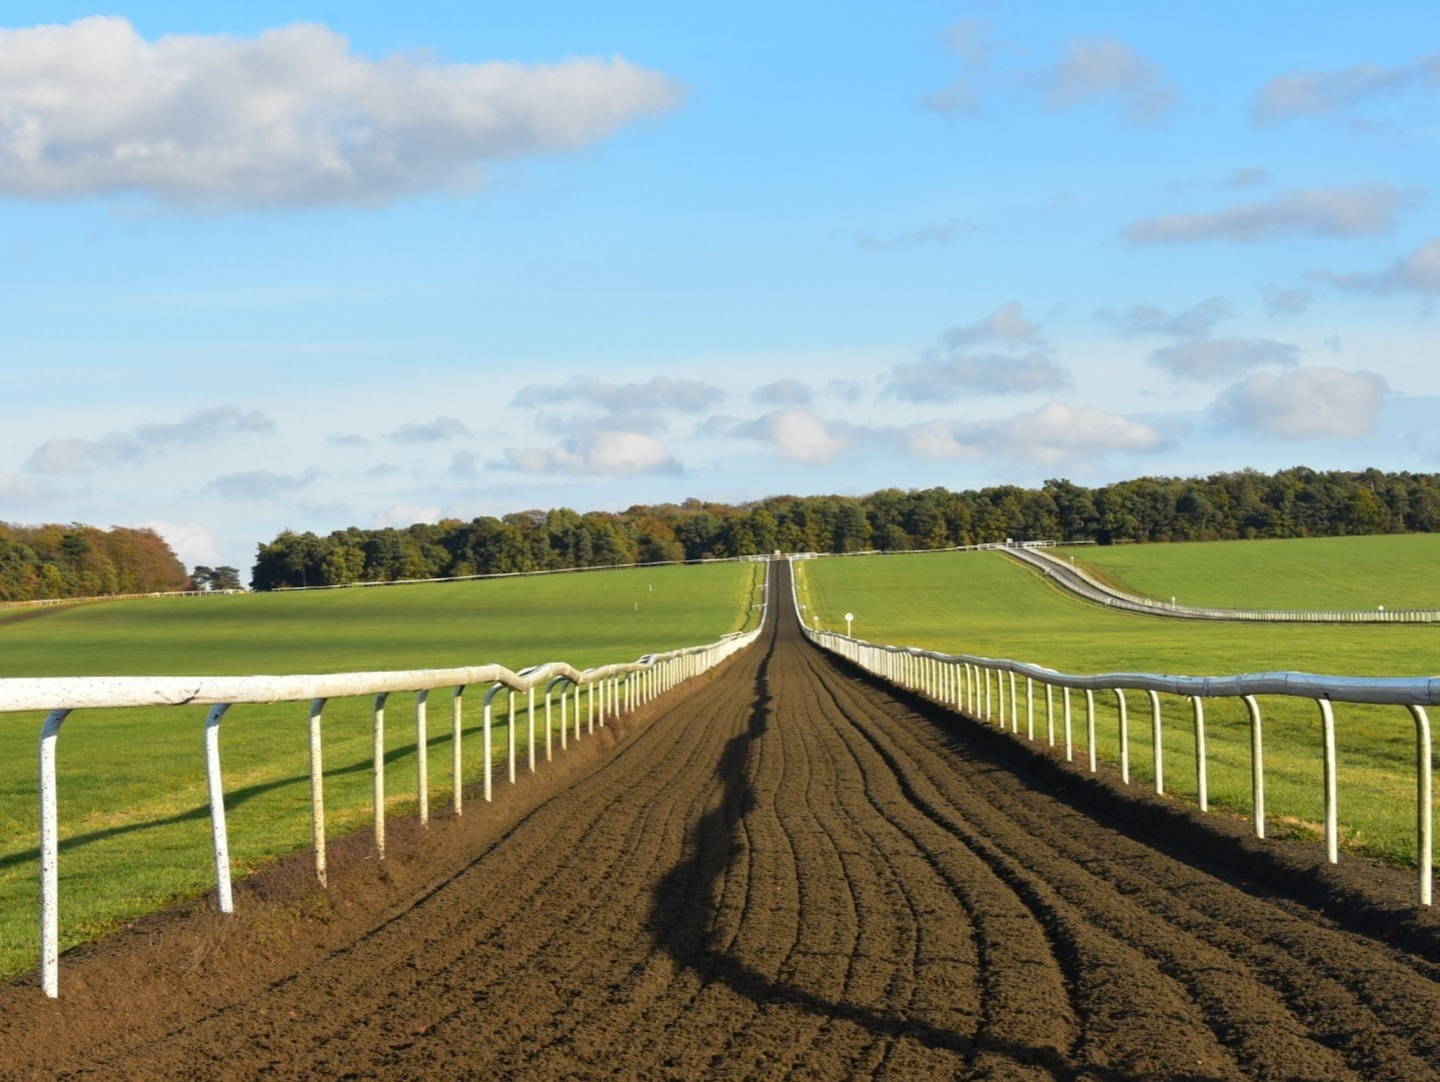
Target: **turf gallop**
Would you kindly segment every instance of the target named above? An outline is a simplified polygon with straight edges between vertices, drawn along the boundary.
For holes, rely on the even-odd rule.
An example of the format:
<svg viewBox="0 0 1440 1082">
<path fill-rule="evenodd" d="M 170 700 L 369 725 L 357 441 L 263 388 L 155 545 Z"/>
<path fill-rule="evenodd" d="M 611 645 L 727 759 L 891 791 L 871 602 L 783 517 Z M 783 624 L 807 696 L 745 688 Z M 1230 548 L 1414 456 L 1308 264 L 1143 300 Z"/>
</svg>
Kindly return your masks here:
<svg viewBox="0 0 1440 1082">
<path fill-rule="evenodd" d="M 67 1007 L 7 996 L 0 1049 L 13 1076 L 57 1070 L 128 1079 L 275 1078 L 771 1079 L 775 1078 L 1432 1079 L 1440 1062 L 1440 988 L 1435 961 L 1347 930 L 1313 910 L 1170 856 L 1075 810 L 1048 787 L 1000 765 L 983 740 L 968 744 L 915 703 L 892 696 L 807 645 L 789 608 L 775 604 L 765 636 L 711 679 L 683 689 L 552 789 L 488 812 L 497 825 L 483 845 L 394 898 L 333 915 L 328 946 L 261 974 L 220 965 L 244 952 L 211 918 L 155 938 L 155 979 L 128 1013 L 106 1012 L 101 975 L 140 972 L 102 954 L 67 975 L 86 989 Z M 207 965 L 224 990 L 187 1004 Z M 787 598 L 786 567 L 777 564 L 771 597 Z M 258 921 L 242 932 L 257 937 L 276 926 Z"/>
</svg>

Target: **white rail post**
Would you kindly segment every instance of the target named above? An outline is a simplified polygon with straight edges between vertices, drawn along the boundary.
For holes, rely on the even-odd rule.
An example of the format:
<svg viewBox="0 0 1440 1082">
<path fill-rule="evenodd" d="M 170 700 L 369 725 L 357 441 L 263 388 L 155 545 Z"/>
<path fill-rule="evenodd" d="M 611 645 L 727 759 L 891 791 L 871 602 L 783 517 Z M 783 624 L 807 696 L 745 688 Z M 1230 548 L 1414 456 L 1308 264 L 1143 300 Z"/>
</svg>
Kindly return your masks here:
<svg viewBox="0 0 1440 1082">
<path fill-rule="evenodd" d="M 1053 747 L 1055 743 L 1055 725 L 1053 691 L 1053 685 L 1046 683 L 1045 687 L 1046 695 L 1047 739 L 1047 746 Z"/>
<path fill-rule="evenodd" d="M 535 700 L 535 689 L 533 685 L 528 689 L 527 740 L 527 758 L 528 772 L 532 774 L 536 772 L 536 723 Z"/>
<path fill-rule="evenodd" d="M 545 755 L 547 763 L 552 761 L 553 738 L 552 705 L 551 698 L 552 690 L 547 682 L 544 699 L 545 741 Z"/>
<path fill-rule="evenodd" d="M 389 693 L 377 693 L 374 702 L 373 731 L 373 767 L 372 790 L 374 840 L 378 859 L 384 860 L 386 833 L 385 825 L 384 728 L 384 710 Z"/>
<path fill-rule="evenodd" d="M 1163 748 L 1163 740 L 1161 706 L 1158 693 L 1152 689 L 1147 691 L 1151 705 L 1153 753 L 1153 764 L 1155 791 L 1157 795 L 1164 795 Z"/>
<path fill-rule="evenodd" d="M 71 710 L 52 710 L 44 719 L 39 744 L 40 861 L 41 957 L 40 962 L 42 990 L 48 998 L 58 997 L 58 806 L 56 772 L 56 744 L 59 731 Z"/>
<path fill-rule="evenodd" d="M 507 746 L 508 780 L 512 785 L 517 781 L 516 768 L 517 744 L 515 731 L 516 727 L 516 711 L 514 690 L 507 687 L 507 708 L 508 712 L 507 733 Z"/>
<path fill-rule="evenodd" d="M 1096 713 L 1093 689 L 1085 688 L 1087 715 L 1087 740 L 1088 768 L 1093 774 L 1097 769 L 1096 730 Z"/>
<path fill-rule="evenodd" d="M 985 720 L 989 721 L 993 720 L 991 677 L 991 671 L 989 666 L 984 666 L 983 670 L 985 685 L 984 708 L 984 714 Z"/>
<path fill-rule="evenodd" d="M 427 710 L 428 690 L 417 691 L 416 709 L 416 732 L 417 798 L 419 822 L 423 826 L 428 826 L 428 733 Z"/>
<path fill-rule="evenodd" d="M 464 685 L 458 685 L 454 690 L 452 698 L 452 802 L 454 815 L 458 818 L 463 814 L 463 774 L 462 741 L 463 729 L 462 718 Z"/>
<path fill-rule="evenodd" d="M 312 835 L 316 879 L 323 888 L 327 886 L 325 817 L 323 783 L 322 730 L 322 716 L 326 701 L 323 697 L 312 700 L 309 719 L 309 758 L 311 789 Z"/>
<path fill-rule="evenodd" d="M 1017 677 L 1013 669 L 1009 674 L 1010 706 L 1010 728 L 1012 733 L 1019 733 L 1017 686 Z"/>
<path fill-rule="evenodd" d="M 483 797 L 486 802 L 491 802 L 493 798 L 492 788 L 493 720 L 492 699 L 503 686 L 495 682 L 487 691 L 483 700 L 482 713 L 483 792 Z"/>
<path fill-rule="evenodd" d="M 1118 721 L 1118 731 L 1120 747 L 1120 761 L 1122 780 L 1127 786 L 1130 782 L 1130 768 L 1128 738 L 1128 712 L 1127 703 L 1122 689 L 1114 688 L 1117 699 Z"/>
<path fill-rule="evenodd" d="M 233 913 L 233 907 L 227 829 L 219 746 L 220 724 L 229 704 L 217 704 L 210 710 L 205 723 L 205 751 L 208 789 L 211 817 L 218 909 L 223 914 Z"/>
<path fill-rule="evenodd" d="M 1417 800 L 1417 893 L 1419 906 L 1433 905 L 1432 887 L 1433 877 L 1433 836 L 1432 755 L 1431 732 L 1427 712 L 1423 706 L 1411 705 L 1409 709 L 1415 724 L 1416 734 Z"/>
<path fill-rule="evenodd" d="M 1063 731 L 1065 755 L 1066 761 L 1073 761 L 1073 731 L 1072 718 L 1071 689 L 1067 686 L 1062 689 L 1063 699 Z"/>
<path fill-rule="evenodd" d="M 1034 682 L 1032 677 L 1026 676 L 1026 706 L 1027 728 L 1027 739 L 1033 742 L 1035 738 Z"/>
<path fill-rule="evenodd" d="M 574 684 L 573 699 L 573 713 L 574 739 L 578 743 L 581 738 L 581 702 L 582 688 L 580 683 Z"/>
<path fill-rule="evenodd" d="M 1208 811 L 1208 768 L 1206 750 L 1206 738 L 1203 700 L 1198 696 L 1192 696 L 1194 743 L 1196 762 L 1197 797 L 1200 810 L 1204 812 Z"/>
<path fill-rule="evenodd" d="M 1324 790 L 1324 825 L 1327 862 L 1338 863 L 1338 819 L 1337 772 L 1333 709 L 1331 701 L 1327 699 L 1319 699 L 1322 727 Z"/>
<path fill-rule="evenodd" d="M 1251 733 L 1252 817 L 1253 826 L 1256 837 L 1261 839 L 1265 838 L 1265 805 L 1264 782 L 1263 738 L 1261 709 L 1254 695 L 1242 695 L 1249 717 Z"/>
<path fill-rule="evenodd" d="M 595 727 L 595 715 L 597 706 L 596 693 L 598 681 L 592 680 L 587 685 L 587 734 L 593 734 Z"/>
</svg>

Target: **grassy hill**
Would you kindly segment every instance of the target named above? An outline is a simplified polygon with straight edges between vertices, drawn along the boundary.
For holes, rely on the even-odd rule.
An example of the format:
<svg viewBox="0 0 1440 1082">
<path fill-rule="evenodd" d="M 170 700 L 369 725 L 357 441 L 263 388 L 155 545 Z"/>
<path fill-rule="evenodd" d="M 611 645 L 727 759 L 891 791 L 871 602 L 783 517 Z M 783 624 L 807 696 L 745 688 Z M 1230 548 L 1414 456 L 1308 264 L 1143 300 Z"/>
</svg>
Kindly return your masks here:
<svg viewBox="0 0 1440 1082">
<path fill-rule="evenodd" d="M 855 613 L 855 634 L 868 640 L 1029 661 L 1070 672 L 1143 671 L 1204 675 L 1290 669 L 1353 675 L 1429 675 L 1440 671 L 1440 628 L 1417 626 L 1263 625 L 1177 621 L 1108 610 L 1069 595 L 998 552 L 818 559 L 801 565 L 802 598 L 826 628 L 843 630 L 846 610 Z M 1402 708 L 1342 704 L 1336 707 L 1340 773 L 1340 819 L 1345 843 L 1396 860 L 1414 860 L 1413 724 Z M 1322 811 L 1318 713 L 1308 700 L 1265 698 L 1268 805 L 1274 832 L 1314 833 Z M 1212 804 L 1241 813 L 1249 810 L 1248 724 L 1242 703 L 1220 699 L 1207 705 Z M 1164 696 L 1167 721 L 1165 739 L 1167 790 L 1193 795 L 1194 762 L 1188 702 Z M 1149 782 L 1152 751 L 1147 716 L 1138 693 L 1131 693 L 1131 759 L 1138 782 Z M 1119 758 L 1114 696 L 1101 694 L 1096 746 L 1103 762 Z M 1075 694 L 1078 733 L 1083 738 L 1084 695 Z"/>
<path fill-rule="evenodd" d="M 502 580 L 279 594 L 98 603 L 0 618 L 0 676 L 293 673 L 448 666 L 496 661 L 513 668 L 557 659 L 587 666 L 708 641 L 754 620 L 762 564 L 714 565 L 604 571 Z M 212 884 L 201 740 L 205 707 L 80 711 L 68 719 L 59 741 L 63 945 L 73 945 Z M 228 796 L 232 857 L 237 874 L 308 843 L 307 705 L 234 707 L 224 722 L 222 744 Z M 34 963 L 37 895 L 35 760 L 40 716 L 0 713 L 0 975 Z M 371 724 L 368 700 L 338 700 L 327 708 L 325 729 L 327 815 L 333 835 L 368 821 Z M 388 710 L 387 739 L 390 802 L 401 814 L 414 805 L 413 697 L 395 695 Z M 438 807 L 448 799 L 450 763 L 445 745 L 429 758 L 431 801 Z M 431 743 L 448 745 L 448 697 L 431 726 Z M 466 747 L 468 778 L 480 775 L 478 740 Z M 479 725 L 479 694 L 473 694 L 466 719 L 467 732 Z"/>
<path fill-rule="evenodd" d="M 1388 609 L 1440 609 L 1440 533 L 1373 536 L 1127 545 L 1064 550 L 1083 566 L 1127 591 L 1165 600 L 1175 596 L 1181 604 L 1252 609 L 1373 609 L 1382 604 Z"/>
</svg>

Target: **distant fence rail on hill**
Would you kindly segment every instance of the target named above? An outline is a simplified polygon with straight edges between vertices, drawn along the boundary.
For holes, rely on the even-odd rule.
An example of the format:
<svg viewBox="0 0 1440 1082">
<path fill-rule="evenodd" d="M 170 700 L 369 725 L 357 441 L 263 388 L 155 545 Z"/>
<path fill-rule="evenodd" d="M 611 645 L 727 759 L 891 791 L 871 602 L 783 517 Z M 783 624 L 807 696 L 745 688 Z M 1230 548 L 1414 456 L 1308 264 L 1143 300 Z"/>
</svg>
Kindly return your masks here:
<svg viewBox="0 0 1440 1082">
<path fill-rule="evenodd" d="M 1014 734 L 1020 733 L 1020 702 L 1024 703 L 1026 738 L 1035 740 L 1036 687 L 1043 688 L 1048 746 L 1056 746 L 1055 688 L 1061 689 L 1064 757 L 1074 761 L 1071 690 L 1084 691 L 1089 771 L 1097 770 L 1095 691 L 1114 693 L 1119 741 L 1119 769 L 1124 784 L 1130 782 L 1127 690 L 1143 691 L 1149 699 L 1155 792 L 1165 793 L 1160 692 L 1190 698 L 1196 765 L 1196 787 L 1200 809 L 1208 812 L 1208 777 L 1204 701 L 1225 696 L 1244 701 L 1250 722 L 1250 764 L 1253 830 L 1258 838 L 1265 837 L 1265 784 L 1262 711 L 1256 695 L 1282 695 L 1313 700 L 1320 718 L 1325 847 L 1329 863 L 1338 861 L 1338 797 L 1333 702 L 1345 702 L 1403 706 L 1414 724 L 1417 861 L 1417 904 L 1429 907 L 1433 901 L 1432 736 L 1426 707 L 1440 705 L 1440 677 L 1349 677 L 1290 672 L 1201 677 L 1122 672 L 1087 675 L 1064 673 L 1031 663 L 881 644 L 809 626 L 795 590 L 792 570 L 792 599 L 805 635 L 817 645 L 894 684 L 921 694 L 944 707 L 997 723 Z"/>
<path fill-rule="evenodd" d="M 1016 560 L 1037 569 L 1066 591 L 1091 601 L 1121 610 L 1183 619 L 1283 623 L 1349 623 L 1440 624 L 1440 610 L 1343 610 L 1327 609 L 1305 610 L 1246 610 L 1180 605 L 1127 592 L 1105 582 L 1083 568 L 1027 546 L 1000 546 Z"/>
<path fill-rule="evenodd" d="M 384 723 L 388 696 L 414 692 L 417 760 L 416 794 L 421 824 L 428 821 L 427 698 L 436 689 L 451 689 L 453 812 L 461 815 L 463 798 L 462 695 L 473 685 L 489 685 L 482 700 L 482 799 L 492 800 L 492 699 L 504 690 L 508 709 L 505 766 L 509 782 L 516 782 L 516 692 L 527 696 L 528 770 L 536 768 L 537 689 L 544 721 L 544 755 L 551 758 L 556 710 L 561 750 L 582 736 L 582 693 L 587 732 L 712 668 L 759 637 L 767 601 L 762 601 L 758 625 L 706 644 L 642 656 L 639 660 L 581 670 L 563 662 L 549 662 L 515 672 L 496 663 L 456 668 L 301 675 L 154 677 L 0 678 L 0 712 L 46 711 L 39 742 L 39 775 L 41 891 L 40 968 L 42 991 L 52 998 L 58 994 L 59 894 L 58 798 L 56 776 L 57 737 L 71 712 L 84 709 L 211 705 L 205 721 L 204 744 L 218 908 L 226 914 L 233 911 L 225 801 L 219 738 L 222 719 L 231 705 L 308 702 L 309 762 L 315 873 L 322 887 L 326 881 L 325 809 L 323 789 L 322 716 L 329 699 L 373 695 L 373 825 L 377 857 L 384 858 L 385 839 Z"/>
<path fill-rule="evenodd" d="M 48 607 L 105 601 L 138 600 L 162 598 L 183 597 L 227 596 L 245 593 L 247 591 L 235 589 L 202 591 L 173 591 L 142 593 L 125 593 L 79 597 L 50 598 L 8 601 L 0 601 L 0 610 L 30 607 Z"/>
</svg>

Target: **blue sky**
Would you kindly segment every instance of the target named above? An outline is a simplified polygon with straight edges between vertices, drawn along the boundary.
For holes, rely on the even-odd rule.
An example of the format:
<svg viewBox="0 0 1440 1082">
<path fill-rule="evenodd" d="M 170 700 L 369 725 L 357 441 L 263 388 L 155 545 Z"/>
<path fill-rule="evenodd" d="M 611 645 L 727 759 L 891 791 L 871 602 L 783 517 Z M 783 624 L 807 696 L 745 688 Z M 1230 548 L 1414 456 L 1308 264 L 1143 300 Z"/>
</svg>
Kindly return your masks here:
<svg viewBox="0 0 1440 1082">
<path fill-rule="evenodd" d="M 543 507 L 621 508 L 635 502 L 946 484 L 952 487 L 1292 465 L 1437 469 L 1440 368 L 1433 311 L 1439 292 L 1440 38 L 1431 4 L 1014 4 L 979 4 L 585 5 L 133 3 L 109 12 L 57 2 L 6 4 L 0 45 L 0 520 L 156 524 L 188 561 L 248 564 L 255 543 L 284 528 L 324 530 Z"/>
</svg>

